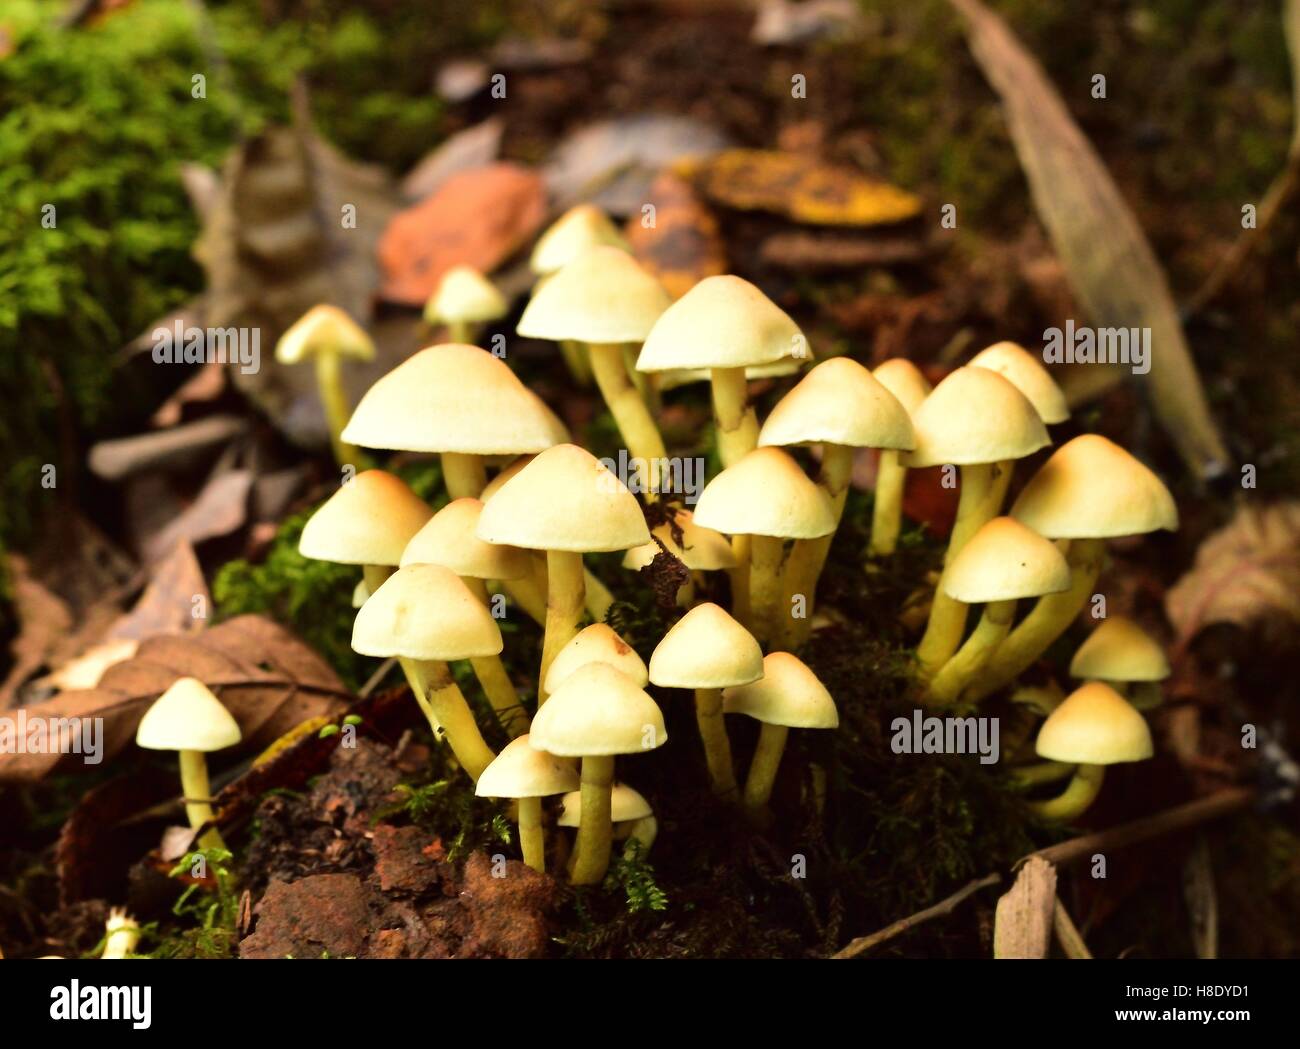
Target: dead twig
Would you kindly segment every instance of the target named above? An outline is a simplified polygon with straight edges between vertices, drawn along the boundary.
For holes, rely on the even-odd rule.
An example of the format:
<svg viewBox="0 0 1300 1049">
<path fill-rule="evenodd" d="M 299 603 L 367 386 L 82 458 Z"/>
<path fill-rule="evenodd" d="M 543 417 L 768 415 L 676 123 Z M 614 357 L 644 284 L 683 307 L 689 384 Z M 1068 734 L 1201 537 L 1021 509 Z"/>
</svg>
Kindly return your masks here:
<svg viewBox="0 0 1300 1049">
<path fill-rule="evenodd" d="M 1055 935 L 1067 957 L 1071 959 L 1089 959 L 1093 957 L 1058 895 L 1055 899 L 1052 918 Z"/>
<path fill-rule="evenodd" d="M 931 919 L 948 915 L 970 896 L 983 889 L 1001 883 L 1001 874 L 994 873 L 971 882 L 957 892 L 928 908 L 895 922 L 876 933 L 856 938 L 830 958 L 834 959 L 851 959 Z"/>
</svg>

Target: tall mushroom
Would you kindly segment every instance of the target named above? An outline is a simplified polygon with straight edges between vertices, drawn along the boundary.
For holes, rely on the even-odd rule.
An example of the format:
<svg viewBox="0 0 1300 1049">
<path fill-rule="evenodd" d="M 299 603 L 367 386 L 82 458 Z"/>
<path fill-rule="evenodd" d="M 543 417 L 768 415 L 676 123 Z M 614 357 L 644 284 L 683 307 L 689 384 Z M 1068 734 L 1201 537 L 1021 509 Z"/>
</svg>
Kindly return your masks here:
<svg viewBox="0 0 1300 1049">
<path fill-rule="evenodd" d="M 537 396 L 528 390 L 501 359 L 477 347 L 452 343 L 425 348 L 379 379 L 363 396 L 343 433 L 344 439 L 364 447 L 440 454 L 446 487 L 451 498 L 478 497 L 485 484 L 484 456 L 524 454 L 541 451 L 568 439 L 563 424 Z"/>
<path fill-rule="evenodd" d="M 899 450 L 881 449 L 875 488 L 869 553 L 875 557 L 894 553 L 901 527 L 902 506 L 907 469 L 901 462 Z M 877 381 L 892 393 L 912 418 L 931 390 L 932 386 L 916 366 L 905 358 L 892 358 L 874 368 L 873 375 Z"/>
<path fill-rule="evenodd" d="M 623 484 L 587 451 L 568 443 L 543 451 L 492 496 L 480 514 L 477 536 L 486 542 L 546 551 L 548 576 L 547 611 L 538 694 L 539 709 L 545 698 L 544 681 L 555 656 L 577 632 L 584 605 L 583 553 L 624 550 L 647 542 L 650 536 L 638 502 Z"/>
<path fill-rule="evenodd" d="M 280 364 L 294 365 L 310 357 L 314 362 L 318 389 L 336 461 L 341 465 L 358 463 L 357 449 L 342 438 L 341 433 L 348 419 L 350 407 L 342 382 L 341 365 L 343 360 L 370 361 L 375 358 L 375 347 L 369 335 L 345 311 L 330 305 L 319 305 L 312 308 L 290 327 L 277 342 L 275 357 Z"/>
<path fill-rule="evenodd" d="M 603 662 L 622 672 L 640 688 L 649 683 L 647 667 L 639 655 L 612 628 L 602 623 L 595 623 L 588 626 L 575 635 L 559 652 L 550 667 L 543 685 L 547 693 L 553 693 L 567 677 L 582 666 L 592 662 Z"/>
<path fill-rule="evenodd" d="M 723 719 L 722 689 L 754 682 L 763 675 L 763 658 L 758 642 L 742 625 L 716 604 L 703 603 L 690 610 L 664 636 L 652 654 L 649 669 L 649 680 L 660 687 L 694 689 L 697 723 L 714 792 L 721 796 L 732 795 L 737 789 L 730 746 Z"/>
<path fill-rule="evenodd" d="M 1132 620 L 1115 614 L 1103 620 L 1076 651 L 1069 666 L 1070 676 L 1079 679 L 1104 681 L 1125 696 L 1139 710 L 1153 709 L 1161 703 L 1160 682 L 1171 676 L 1171 668 L 1164 650 L 1155 639 Z"/>
<path fill-rule="evenodd" d="M 1068 822 L 1078 817 L 1092 804 L 1101 788 L 1106 765 L 1144 760 L 1153 756 L 1153 747 L 1150 732 L 1145 720 L 1125 699 L 1103 682 L 1089 682 L 1073 692 L 1052 712 L 1039 730 L 1036 745 L 1038 755 L 1051 761 L 1077 764 L 1078 768 L 1064 792 L 1051 800 L 1031 804 L 1030 808 L 1041 818 L 1056 822 Z"/>
<path fill-rule="evenodd" d="M 763 424 L 758 440 L 760 446 L 822 445 L 818 486 L 828 495 L 837 528 L 843 514 L 856 448 L 911 450 L 916 442 L 908 411 L 863 365 L 842 356 L 819 363 L 779 401 Z M 785 568 L 783 614 L 780 625 L 786 648 L 795 649 L 807 636 L 815 601 L 815 592 L 835 531 L 817 538 L 796 540 Z M 805 599 L 804 617 L 795 619 L 788 614 L 795 596 Z"/>
<path fill-rule="evenodd" d="M 351 647 L 360 654 L 383 658 L 396 657 L 405 661 L 414 694 L 437 733 L 444 734 L 460 764 L 475 783 L 495 756 L 483 738 L 469 706 L 449 670 L 448 661 L 499 654 L 504 646 L 497 624 L 483 605 L 452 570 L 435 564 L 411 564 L 399 569 L 370 596 L 355 618 Z"/>
<path fill-rule="evenodd" d="M 518 323 L 519 335 L 556 341 L 575 340 L 587 345 L 594 377 L 629 452 L 645 472 L 640 484 L 650 498 L 664 488 L 659 473 L 667 459 L 663 440 L 645 402 L 631 378 L 623 356 L 623 344 L 640 344 L 670 302 L 662 286 L 625 251 L 606 246 L 592 248 L 577 256 L 537 289 Z"/>
<path fill-rule="evenodd" d="M 839 724 L 838 714 L 832 697 L 810 668 L 795 656 L 785 652 L 772 652 L 763 659 L 763 677 L 752 683 L 726 689 L 723 694 L 724 711 L 728 714 L 744 714 L 760 722 L 762 727 L 744 787 L 744 805 L 753 817 L 761 818 L 771 796 L 790 728 L 835 729 Z"/>
<path fill-rule="evenodd" d="M 988 369 L 964 367 L 951 372 L 924 401 L 913 417 L 918 446 L 902 460 L 909 467 L 946 465 L 960 467 L 959 505 L 945 556 L 946 566 L 977 531 L 999 513 L 1012 462 L 1051 444 L 1043 422 L 1029 400 L 1010 382 Z M 916 651 L 923 676 L 929 677 L 956 652 L 966 624 L 966 606 L 947 596 L 940 586 L 934 596 L 925 633 Z"/>
<path fill-rule="evenodd" d="M 481 797 L 517 799 L 520 845 L 524 863 L 538 872 L 545 872 L 545 841 L 542 823 L 541 798 L 577 790 L 580 782 L 578 771 L 571 763 L 531 746 L 530 734 L 523 734 L 509 743 L 484 771 L 477 784 L 475 793 Z"/>
<path fill-rule="evenodd" d="M 1167 488 L 1148 468 L 1105 437 L 1086 433 L 1059 448 L 1030 480 L 1012 507 L 1011 515 L 1044 537 L 1069 542 L 1066 554 L 1073 575 L 1070 590 L 1043 598 L 995 650 L 970 698 L 977 699 L 1016 679 L 1069 627 L 1092 594 L 1105 558 L 1105 539 L 1144 534 L 1161 529 L 1177 530 L 1178 511 Z"/>
<path fill-rule="evenodd" d="M 959 699 L 962 691 L 977 675 L 997 645 L 1008 634 L 1018 600 L 1064 591 L 1070 586 L 1070 570 L 1065 558 L 1053 544 L 1010 517 L 997 517 L 983 526 L 953 559 L 944 571 L 940 586 L 948 596 L 966 605 L 983 604 L 985 609 L 973 633 L 928 683 L 927 703 L 941 707 L 952 705 Z"/>
<path fill-rule="evenodd" d="M 661 712 L 650 696 L 625 675 L 604 662 L 586 663 L 567 677 L 535 716 L 530 737 L 530 745 L 556 755 L 582 758 L 581 782 L 582 814 L 571 881 L 579 886 L 601 882 L 608 867 L 612 838 L 611 795 L 616 755 L 642 753 L 663 745 L 668 739 Z"/>
<path fill-rule="evenodd" d="M 450 343 L 471 344 L 476 342 L 481 325 L 502 318 L 510 308 L 505 298 L 492 282 L 473 266 L 457 265 L 448 270 L 441 279 L 436 291 L 426 304 L 423 318 L 430 325 L 447 325 Z"/>
<path fill-rule="evenodd" d="M 212 692 L 197 678 L 183 677 L 176 680 L 147 710 L 137 726 L 136 744 L 144 749 L 178 751 L 181 784 L 187 817 L 191 828 L 197 829 L 214 820 L 207 767 L 204 754 L 236 745 L 242 738 L 238 723 Z M 207 849 L 227 847 L 214 825 L 199 838 L 200 847 Z"/>
<path fill-rule="evenodd" d="M 774 640 L 783 617 L 782 565 L 785 539 L 808 539 L 830 534 L 837 524 L 830 500 L 787 453 L 775 447 L 757 448 L 734 465 L 720 472 L 705 488 L 695 508 L 694 522 L 727 534 L 751 536 L 749 595 L 753 633 L 762 641 Z"/>
<path fill-rule="evenodd" d="M 426 563 L 443 565 L 457 574 L 469 589 L 486 607 L 491 608 L 485 580 L 518 580 L 530 575 L 531 565 L 527 552 L 509 546 L 488 544 L 477 538 L 476 531 L 483 504 L 476 499 L 462 498 L 451 502 L 431 518 L 406 546 L 401 555 L 400 565 Z M 471 665 L 502 726 L 512 738 L 527 731 L 528 718 L 514 685 L 499 656 L 494 654 L 471 657 Z"/>
</svg>

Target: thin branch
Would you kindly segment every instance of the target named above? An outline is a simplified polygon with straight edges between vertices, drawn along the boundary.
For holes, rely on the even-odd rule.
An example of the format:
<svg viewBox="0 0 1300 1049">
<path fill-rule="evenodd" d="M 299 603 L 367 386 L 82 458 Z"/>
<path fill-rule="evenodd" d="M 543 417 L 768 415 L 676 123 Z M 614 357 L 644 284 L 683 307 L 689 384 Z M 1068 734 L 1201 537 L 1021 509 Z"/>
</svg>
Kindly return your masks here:
<svg viewBox="0 0 1300 1049">
<path fill-rule="evenodd" d="M 948 915 L 970 896 L 983 889 L 1000 883 L 1003 877 L 996 872 L 970 883 L 957 892 L 928 908 L 896 922 L 873 934 L 856 938 L 838 952 L 832 955 L 832 959 L 851 959 L 931 919 Z"/>
<path fill-rule="evenodd" d="M 1053 926 L 1056 937 L 1067 956 L 1072 959 L 1089 959 L 1093 958 L 1080 933 L 1057 895 L 1054 902 Z"/>
</svg>

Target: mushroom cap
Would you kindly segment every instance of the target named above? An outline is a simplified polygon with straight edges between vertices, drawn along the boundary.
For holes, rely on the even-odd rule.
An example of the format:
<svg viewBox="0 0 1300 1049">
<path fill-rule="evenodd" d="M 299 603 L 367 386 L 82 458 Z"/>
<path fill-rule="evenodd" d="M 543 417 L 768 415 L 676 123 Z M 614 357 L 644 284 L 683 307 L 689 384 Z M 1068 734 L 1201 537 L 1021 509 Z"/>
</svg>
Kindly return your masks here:
<svg viewBox="0 0 1300 1049">
<path fill-rule="evenodd" d="M 401 555 L 400 564 L 430 563 L 443 565 L 460 576 L 480 579 L 511 580 L 524 577 L 532 571 L 529 555 L 515 547 L 485 543 L 477 537 L 476 530 L 484 504 L 476 498 L 461 498 L 451 502 L 435 514 L 408 542 Z"/>
<path fill-rule="evenodd" d="M 1041 726 L 1036 743 L 1037 755 L 1050 760 L 1097 765 L 1145 760 L 1153 755 L 1153 745 L 1147 722 L 1134 707 L 1107 684 L 1095 681 L 1086 683 L 1065 698 Z"/>
<path fill-rule="evenodd" d="M 535 714 L 530 731 L 532 745 L 559 756 L 605 756 L 638 753 L 661 746 L 668 740 L 662 713 L 652 698 L 631 679 L 610 664 L 595 662 L 585 664 L 566 677 Z"/>
<path fill-rule="evenodd" d="M 1066 591 L 1070 586 L 1071 572 L 1066 559 L 1053 543 L 1011 518 L 1003 516 L 995 518 L 982 526 L 944 569 L 941 585 L 947 595 L 961 602 L 972 604 L 1012 600 Z"/>
<path fill-rule="evenodd" d="M 543 797 L 578 790 L 580 783 L 579 771 L 572 763 L 530 746 L 531 738 L 529 734 L 523 734 L 510 742 L 483 771 L 476 785 L 475 792 L 477 796 L 495 798 L 524 798 Z"/>
<path fill-rule="evenodd" d="M 1115 615 L 1103 620 L 1076 651 L 1069 667 L 1069 673 L 1073 678 L 1118 682 L 1148 682 L 1165 680 L 1172 672 L 1166 655 L 1159 643 L 1136 623 L 1123 616 Z"/>
<path fill-rule="evenodd" d="M 572 444 L 560 444 L 536 456 L 484 504 L 476 534 L 487 543 L 502 543 L 524 548 L 584 552 L 623 550 L 649 542 L 649 533 L 638 502 L 620 480 L 588 452 Z"/>
<path fill-rule="evenodd" d="M 457 452 L 471 454 L 516 454 L 540 451 L 566 439 L 563 425 L 538 397 L 525 387 L 502 360 L 479 347 L 450 343 L 425 348 L 379 379 L 362 397 L 343 432 L 343 440 L 363 447 L 424 452 Z"/>
<path fill-rule="evenodd" d="M 644 687 L 649 681 L 646 665 L 639 655 L 612 628 L 602 623 L 595 623 L 582 630 L 556 653 L 543 684 L 544 689 L 548 694 L 556 691 L 566 678 L 580 667 L 593 662 L 606 663 L 621 671 L 639 687 Z"/>
<path fill-rule="evenodd" d="M 507 482 L 532 461 L 535 456 L 531 455 L 522 455 L 512 460 L 487 482 L 479 496 L 480 500 L 485 503 Z"/>
<path fill-rule="evenodd" d="M 136 742 L 141 748 L 157 750 L 212 752 L 238 744 L 242 737 L 238 723 L 215 695 L 197 678 L 183 677 L 176 680 L 146 711 L 137 727 Z"/>
<path fill-rule="evenodd" d="M 650 680 L 657 686 L 679 688 L 723 688 L 752 683 L 764 675 L 763 656 L 758 642 L 748 630 L 718 605 L 711 603 L 702 603 L 689 610 L 662 638 L 652 654 L 650 664 Z"/>
<path fill-rule="evenodd" d="M 751 683 L 728 688 L 724 692 L 724 712 L 745 714 L 761 722 L 795 728 L 836 728 L 839 723 L 838 713 L 833 700 L 826 688 L 806 664 L 790 653 L 777 651 L 769 654 L 763 659 L 763 677 Z"/>
<path fill-rule="evenodd" d="M 652 807 L 640 793 L 625 784 L 615 782 L 611 789 L 611 823 L 619 823 L 642 819 L 653 815 Z M 574 790 L 563 797 L 561 810 L 556 822 L 558 826 L 571 827 L 579 827 L 581 820 L 581 790 Z"/>
<path fill-rule="evenodd" d="M 682 540 L 679 545 L 673 537 L 671 523 L 664 522 L 651 530 L 651 536 L 661 541 L 668 552 L 681 560 L 689 570 L 711 571 L 736 567 L 736 556 L 728 540 L 720 533 L 696 523 L 692 511 L 680 509 L 674 512 L 674 520 L 681 532 Z M 651 563 L 661 548 L 653 540 L 649 543 L 629 549 L 622 562 L 624 568 L 638 570 Z"/>
<path fill-rule="evenodd" d="M 400 568 L 372 593 L 355 618 L 351 646 L 357 653 L 379 657 L 402 657 L 421 660 L 447 661 L 499 654 L 504 646 L 500 631 L 489 611 L 450 568 L 433 564 L 412 564 Z"/>
<path fill-rule="evenodd" d="M 761 447 L 752 451 L 713 478 L 701 493 L 694 512 L 695 523 L 724 533 L 760 535 L 787 538 L 814 538 L 834 532 L 837 523 L 829 499 L 788 454 L 776 447 Z"/>
<path fill-rule="evenodd" d="M 654 372 L 675 369 L 750 367 L 808 354 L 808 342 L 794 321 L 754 285 L 732 274 L 706 277 L 665 310 L 646 337 L 636 365 L 639 371 Z"/>
<path fill-rule="evenodd" d="M 1042 362 L 1018 344 L 1010 341 L 1002 341 L 986 347 L 967 362 L 968 366 L 983 368 L 1000 374 L 1014 385 L 1029 400 L 1045 423 L 1053 424 L 1065 421 L 1070 414 L 1065 395 Z"/>
<path fill-rule="evenodd" d="M 839 445 L 909 450 L 916 444 L 909 412 L 864 366 L 844 356 L 824 361 L 813 368 L 779 401 L 765 421 L 758 438 L 759 446 L 804 444 L 825 442 Z"/>
<path fill-rule="evenodd" d="M 1160 529 L 1177 530 L 1178 512 L 1170 492 L 1152 471 L 1109 439 L 1092 433 L 1077 437 L 1059 448 L 1027 483 L 1012 507 L 1011 515 L 1048 538 L 1104 538 L 1142 534 Z"/>
<path fill-rule="evenodd" d="M 807 356 L 802 358 L 789 357 L 770 363 L 746 367 L 745 376 L 747 381 L 769 378 L 783 377 L 798 373 L 802 367 L 812 359 L 812 352 L 810 347 Z M 688 368 L 662 371 L 658 373 L 658 389 L 662 392 L 667 392 L 682 386 L 711 381 L 712 371 L 706 368 Z"/>
<path fill-rule="evenodd" d="M 333 352 L 341 356 L 362 361 L 372 361 L 375 356 L 374 343 L 366 331 L 344 311 L 332 305 L 324 304 L 311 308 L 282 335 L 276 345 L 275 358 L 281 364 L 295 364 L 322 351 Z"/>
<path fill-rule="evenodd" d="M 592 344 L 640 343 L 671 301 L 661 284 L 627 252 L 611 246 L 597 246 L 586 250 L 538 285 L 518 324 L 517 332 L 524 336 L 551 340 L 577 340 Z"/>
<path fill-rule="evenodd" d="M 535 274 L 544 275 L 556 272 L 590 248 L 604 245 L 630 251 L 627 242 L 613 222 L 595 205 L 584 203 L 570 208 L 545 231 L 537 241 L 530 258 L 530 268 Z"/>
<path fill-rule="evenodd" d="M 890 391 L 906 409 L 910 415 L 914 415 L 918 408 L 932 390 L 932 386 L 921 371 L 910 361 L 904 358 L 892 358 L 883 362 L 874 369 L 872 374 L 880 384 Z"/>
<path fill-rule="evenodd" d="M 444 274 L 434 295 L 427 301 L 423 318 L 430 323 L 445 323 L 454 322 L 477 323 L 500 319 L 508 311 L 508 303 L 496 286 L 476 268 L 466 265 L 456 265 Z"/>
<path fill-rule="evenodd" d="M 378 468 L 361 472 L 345 483 L 309 518 L 301 534 L 298 549 L 303 556 L 318 560 L 350 564 L 397 565 L 407 544 L 429 521 L 434 512 L 398 477 Z"/>
<path fill-rule="evenodd" d="M 903 466 L 914 467 L 985 464 L 1017 459 L 1027 456 L 1051 443 L 1042 419 L 1031 403 L 1014 385 L 997 373 L 983 368 L 962 367 L 953 371 L 940 382 L 912 416 L 916 437 L 916 449 L 902 457 Z"/>
</svg>

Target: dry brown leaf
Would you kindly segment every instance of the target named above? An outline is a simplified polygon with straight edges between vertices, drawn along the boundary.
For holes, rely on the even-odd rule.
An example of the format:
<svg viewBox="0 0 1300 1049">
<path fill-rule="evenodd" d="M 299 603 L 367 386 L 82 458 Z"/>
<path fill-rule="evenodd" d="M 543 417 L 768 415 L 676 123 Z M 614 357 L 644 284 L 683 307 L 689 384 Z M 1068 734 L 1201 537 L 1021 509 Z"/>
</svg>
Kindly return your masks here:
<svg viewBox="0 0 1300 1049">
<path fill-rule="evenodd" d="M 149 582 L 135 606 L 112 625 L 105 636 L 104 641 L 129 639 L 138 641 L 161 634 L 195 632 L 204 626 L 212 603 L 201 567 L 189 541 L 181 540 L 152 568 Z M 201 598 L 201 608 L 196 600 Z"/>
<path fill-rule="evenodd" d="M 653 225 L 645 225 L 641 214 L 634 215 L 627 223 L 625 233 L 635 256 L 647 270 L 658 278 L 673 298 L 679 298 L 705 277 L 726 273 L 728 269 L 726 250 L 715 216 L 700 200 L 688 182 L 671 172 L 663 172 L 652 184 L 648 200 L 655 208 Z"/>
<path fill-rule="evenodd" d="M 255 476 L 251 470 L 231 469 L 218 472 L 210 478 L 193 502 L 167 525 L 144 541 L 143 552 L 146 562 L 154 563 L 166 558 L 177 544 L 183 542 L 197 544 L 206 539 L 229 534 L 242 526 L 247 519 L 249 495 Z"/>
<path fill-rule="evenodd" d="M 972 53 L 1003 104 L 1009 130 L 1031 190 L 1038 215 L 1048 231 L 1079 300 L 1093 324 L 1103 327 L 1150 328 L 1153 360 L 1145 377 L 1156 415 L 1196 478 L 1213 477 L 1224 470 L 1229 458 L 1210 412 L 1162 269 L 1143 232 L 1091 143 L 1085 138 L 1038 62 L 1029 54 L 1004 21 L 977 0 L 949 0 L 965 18 Z"/>
<path fill-rule="evenodd" d="M 871 179 L 850 168 L 828 164 L 799 154 L 775 151 L 733 149 L 691 165 L 688 171 L 707 198 L 732 209 L 770 211 L 803 223 L 834 226 L 868 226 L 900 222 L 918 216 L 922 203 L 919 197 L 886 183 Z"/>
<path fill-rule="evenodd" d="M 1203 627 L 1215 623 L 1230 623 L 1246 626 L 1265 616 L 1279 616 L 1300 624 L 1300 501 L 1262 507 L 1248 504 L 1242 507 L 1227 526 L 1209 536 L 1201 545 L 1191 568 L 1165 596 L 1165 610 L 1176 631 L 1176 646 L 1186 645 Z"/>
<path fill-rule="evenodd" d="M 546 194 L 540 176 L 515 164 L 497 163 L 452 175 L 428 199 L 394 216 L 377 245 L 384 279 L 379 293 L 388 301 L 422 307 L 449 268 L 463 263 L 489 274 L 518 250 L 539 230 L 547 214 Z"/>
<path fill-rule="evenodd" d="M 1054 865 L 1039 857 L 1032 857 L 1023 866 L 1012 888 L 999 899 L 996 909 L 994 939 L 994 957 L 998 959 L 1040 959 L 1046 957 L 1052 933 L 1056 896 L 1057 875 Z"/>
<path fill-rule="evenodd" d="M 189 378 L 156 410 L 151 419 L 153 425 L 160 428 L 175 426 L 181 421 L 184 408 L 187 404 L 209 402 L 216 399 L 224 392 L 226 384 L 226 368 L 216 361 L 209 361 L 203 365 Z"/>
<path fill-rule="evenodd" d="M 73 615 L 66 602 L 48 589 L 32 575 L 28 562 L 18 554 L 8 557 L 8 573 L 14 607 L 20 624 L 18 633 L 10 645 L 13 663 L 9 673 L 0 685 L 0 709 L 7 708 L 19 686 L 45 664 L 58 643 L 73 628 Z"/>
<path fill-rule="evenodd" d="M 346 707 L 350 696 L 332 669 L 311 649 L 285 629 L 263 617 L 248 614 L 228 621 L 196 635 L 155 637 L 141 643 L 135 657 L 107 668 L 95 689 L 62 693 L 44 703 L 22 709 L 29 718 L 103 718 L 103 758 L 108 760 L 132 743 L 139 719 L 154 700 L 180 676 L 195 676 L 211 687 L 238 722 L 244 739 L 240 749 L 259 751 L 299 723 L 313 717 L 338 714 Z M 0 753 L 0 782 L 37 782 L 65 761 L 79 760 L 77 755 Z"/>
</svg>

